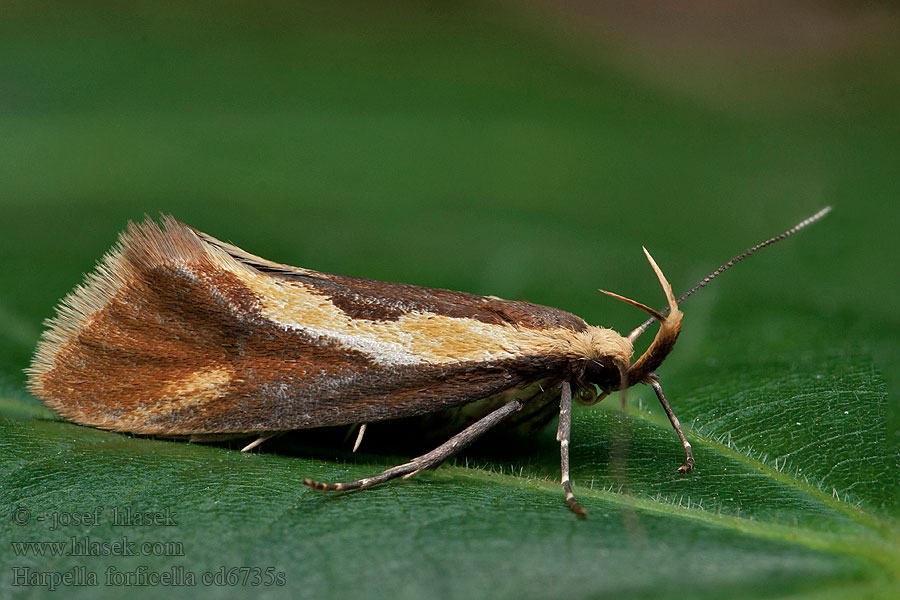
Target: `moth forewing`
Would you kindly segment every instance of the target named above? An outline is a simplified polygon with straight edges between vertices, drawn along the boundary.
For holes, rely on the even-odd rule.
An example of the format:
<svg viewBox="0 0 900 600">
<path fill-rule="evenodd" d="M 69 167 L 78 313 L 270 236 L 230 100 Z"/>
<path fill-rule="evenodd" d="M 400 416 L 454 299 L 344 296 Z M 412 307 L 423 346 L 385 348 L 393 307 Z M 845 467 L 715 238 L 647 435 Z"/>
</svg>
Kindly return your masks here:
<svg viewBox="0 0 900 600">
<path fill-rule="evenodd" d="M 64 300 L 41 341 L 29 372 L 31 390 L 64 417 L 91 426 L 143 434 L 200 436 L 210 434 L 263 432 L 364 422 L 423 414 L 485 398 L 533 380 L 536 373 L 559 372 L 568 360 L 565 348 L 590 332 L 583 320 L 562 311 L 522 302 L 511 302 L 454 292 L 349 278 L 282 266 L 232 250 L 167 217 L 164 231 L 151 221 L 129 227 L 95 273 Z"/>
<path fill-rule="evenodd" d="M 362 425 L 356 445 L 368 424 L 405 418 L 438 420 L 458 432 L 434 450 L 374 477 L 343 483 L 304 482 L 317 489 L 338 490 L 367 487 L 434 467 L 501 422 L 540 424 L 552 418 L 559 401 L 562 482 L 570 508 L 582 517 L 586 513 L 574 499 L 568 469 L 572 398 L 589 403 L 640 382 L 653 386 L 683 444 L 688 460 L 679 470 L 685 473 L 693 464 L 691 448 L 661 389 L 655 371 L 673 348 L 681 326 L 681 312 L 663 273 L 645 250 L 669 303 L 662 312 L 610 293 L 650 314 L 661 326 L 649 348 L 632 363 L 632 344 L 649 322 L 625 336 L 556 308 L 465 293 L 323 273 L 268 261 L 165 216 L 161 227 L 149 218 L 137 225 L 131 223 L 94 271 L 60 303 L 41 338 L 28 372 L 31 393 L 65 418 L 84 425 L 124 432 L 206 440 L 258 435 L 245 451 L 285 431 L 337 425 Z M 736 261 L 822 217 L 826 209 L 785 233 L 751 249 L 721 267 L 685 295 L 682 300 Z"/>
</svg>

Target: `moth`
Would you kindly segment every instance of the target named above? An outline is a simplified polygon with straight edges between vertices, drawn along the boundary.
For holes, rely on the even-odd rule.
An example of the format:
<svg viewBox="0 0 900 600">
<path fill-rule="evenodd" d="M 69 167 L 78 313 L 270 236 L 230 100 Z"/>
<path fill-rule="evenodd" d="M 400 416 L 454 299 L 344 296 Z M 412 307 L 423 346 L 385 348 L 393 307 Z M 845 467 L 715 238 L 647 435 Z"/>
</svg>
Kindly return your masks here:
<svg viewBox="0 0 900 600">
<path fill-rule="evenodd" d="M 522 301 L 317 272 L 269 261 L 197 230 L 168 216 L 129 225 L 92 273 L 59 304 L 39 342 L 28 371 L 30 391 L 61 416 L 76 423 L 112 431 L 204 441 L 256 435 L 245 451 L 286 430 L 360 424 L 359 444 L 367 424 L 389 420 L 425 418 L 459 428 L 456 434 L 432 451 L 372 477 L 344 483 L 303 482 L 319 491 L 364 488 L 433 468 L 499 423 L 542 424 L 559 415 L 557 438 L 561 449 L 561 482 L 569 506 L 578 516 L 586 513 L 574 498 L 568 470 L 572 400 L 590 404 L 640 383 L 653 387 L 687 456 L 679 472 L 691 471 L 694 461 L 690 445 L 663 392 L 656 372 L 674 346 L 683 323 L 678 304 L 727 268 L 765 246 L 790 235 L 828 213 L 828 207 L 789 230 L 733 258 L 678 299 L 650 252 L 644 251 L 668 302 L 662 312 L 610 292 L 603 292 L 650 314 L 650 319 L 625 336 L 561 310 Z M 633 344 L 654 320 L 660 327 L 646 351 L 633 360 Z"/>
</svg>

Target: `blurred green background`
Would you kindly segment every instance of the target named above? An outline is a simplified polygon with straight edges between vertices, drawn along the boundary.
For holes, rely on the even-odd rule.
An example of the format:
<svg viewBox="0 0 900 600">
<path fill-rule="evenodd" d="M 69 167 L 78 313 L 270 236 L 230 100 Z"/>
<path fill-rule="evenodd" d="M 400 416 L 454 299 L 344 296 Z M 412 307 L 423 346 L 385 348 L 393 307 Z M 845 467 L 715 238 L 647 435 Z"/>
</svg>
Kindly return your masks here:
<svg viewBox="0 0 900 600">
<path fill-rule="evenodd" d="M 680 397 L 744 371 L 734 365 L 775 365 L 774 377 L 790 373 L 792 355 L 810 373 L 819 360 L 826 375 L 847 365 L 869 374 L 862 387 L 883 399 L 888 385 L 886 455 L 895 454 L 900 350 L 900 240 L 900 12 L 893 3 L 791 2 L 720 7 L 695 2 L 673 8 L 655 2 L 566 4 L 527 0 L 486 2 L 291 3 L 287 2 L 5 2 L 0 5 L 0 388 L 9 414 L 24 414 L 38 406 L 23 388 L 25 368 L 46 316 L 113 243 L 126 222 L 163 212 L 266 258 L 323 271 L 517 298 L 563 308 L 593 323 L 628 331 L 643 319 L 635 310 L 596 293 L 599 286 L 657 306 L 664 300 L 639 247 L 648 246 L 679 293 L 739 251 L 830 205 L 835 209 L 821 224 L 743 264 L 685 304 L 685 332 L 662 372 L 676 413 Z M 158 452 L 195 452 L 191 446 L 137 440 Z M 544 442 L 546 471 L 552 474 L 554 444 Z M 878 498 L 896 498 L 895 476 Z M 694 589 L 717 595 L 712 582 Z"/>
</svg>

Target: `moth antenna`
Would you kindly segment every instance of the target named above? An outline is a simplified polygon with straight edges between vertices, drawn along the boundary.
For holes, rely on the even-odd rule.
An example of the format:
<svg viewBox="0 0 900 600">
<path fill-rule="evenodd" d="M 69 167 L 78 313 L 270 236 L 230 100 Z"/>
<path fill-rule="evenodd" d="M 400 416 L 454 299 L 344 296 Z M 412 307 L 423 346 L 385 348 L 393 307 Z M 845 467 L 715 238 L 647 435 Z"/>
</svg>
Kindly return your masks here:
<svg viewBox="0 0 900 600">
<path fill-rule="evenodd" d="M 764 248 L 788 237 L 822 218 L 831 211 L 831 207 L 827 206 L 783 233 L 758 244 L 735 256 L 708 275 L 677 299 L 676 303 L 679 304 L 694 293 L 705 286 L 713 279 L 742 260 Z M 651 325 L 654 320 L 661 320 L 655 316 L 649 319 L 631 332 L 628 337 L 633 342 Z M 670 306 L 659 311 L 664 315 L 668 313 L 672 304 L 670 300 Z"/>
</svg>

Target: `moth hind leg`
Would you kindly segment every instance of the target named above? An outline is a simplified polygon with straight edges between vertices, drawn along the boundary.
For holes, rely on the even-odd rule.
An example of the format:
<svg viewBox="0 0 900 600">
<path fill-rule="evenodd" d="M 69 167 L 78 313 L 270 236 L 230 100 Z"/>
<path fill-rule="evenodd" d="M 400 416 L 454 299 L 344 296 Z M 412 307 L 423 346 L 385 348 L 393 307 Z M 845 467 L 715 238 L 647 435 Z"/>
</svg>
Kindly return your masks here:
<svg viewBox="0 0 900 600">
<path fill-rule="evenodd" d="M 341 491 L 366 488 L 386 482 L 399 477 L 406 478 L 412 477 L 422 471 L 439 465 L 451 456 L 464 448 L 497 424 L 513 413 L 521 409 L 524 404 L 521 400 L 515 399 L 490 413 L 474 423 L 433 450 L 406 463 L 390 468 L 375 476 L 348 482 L 332 483 L 320 482 L 307 478 L 303 479 L 304 484 L 314 489 L 326 491 Z"/>
</svg>

